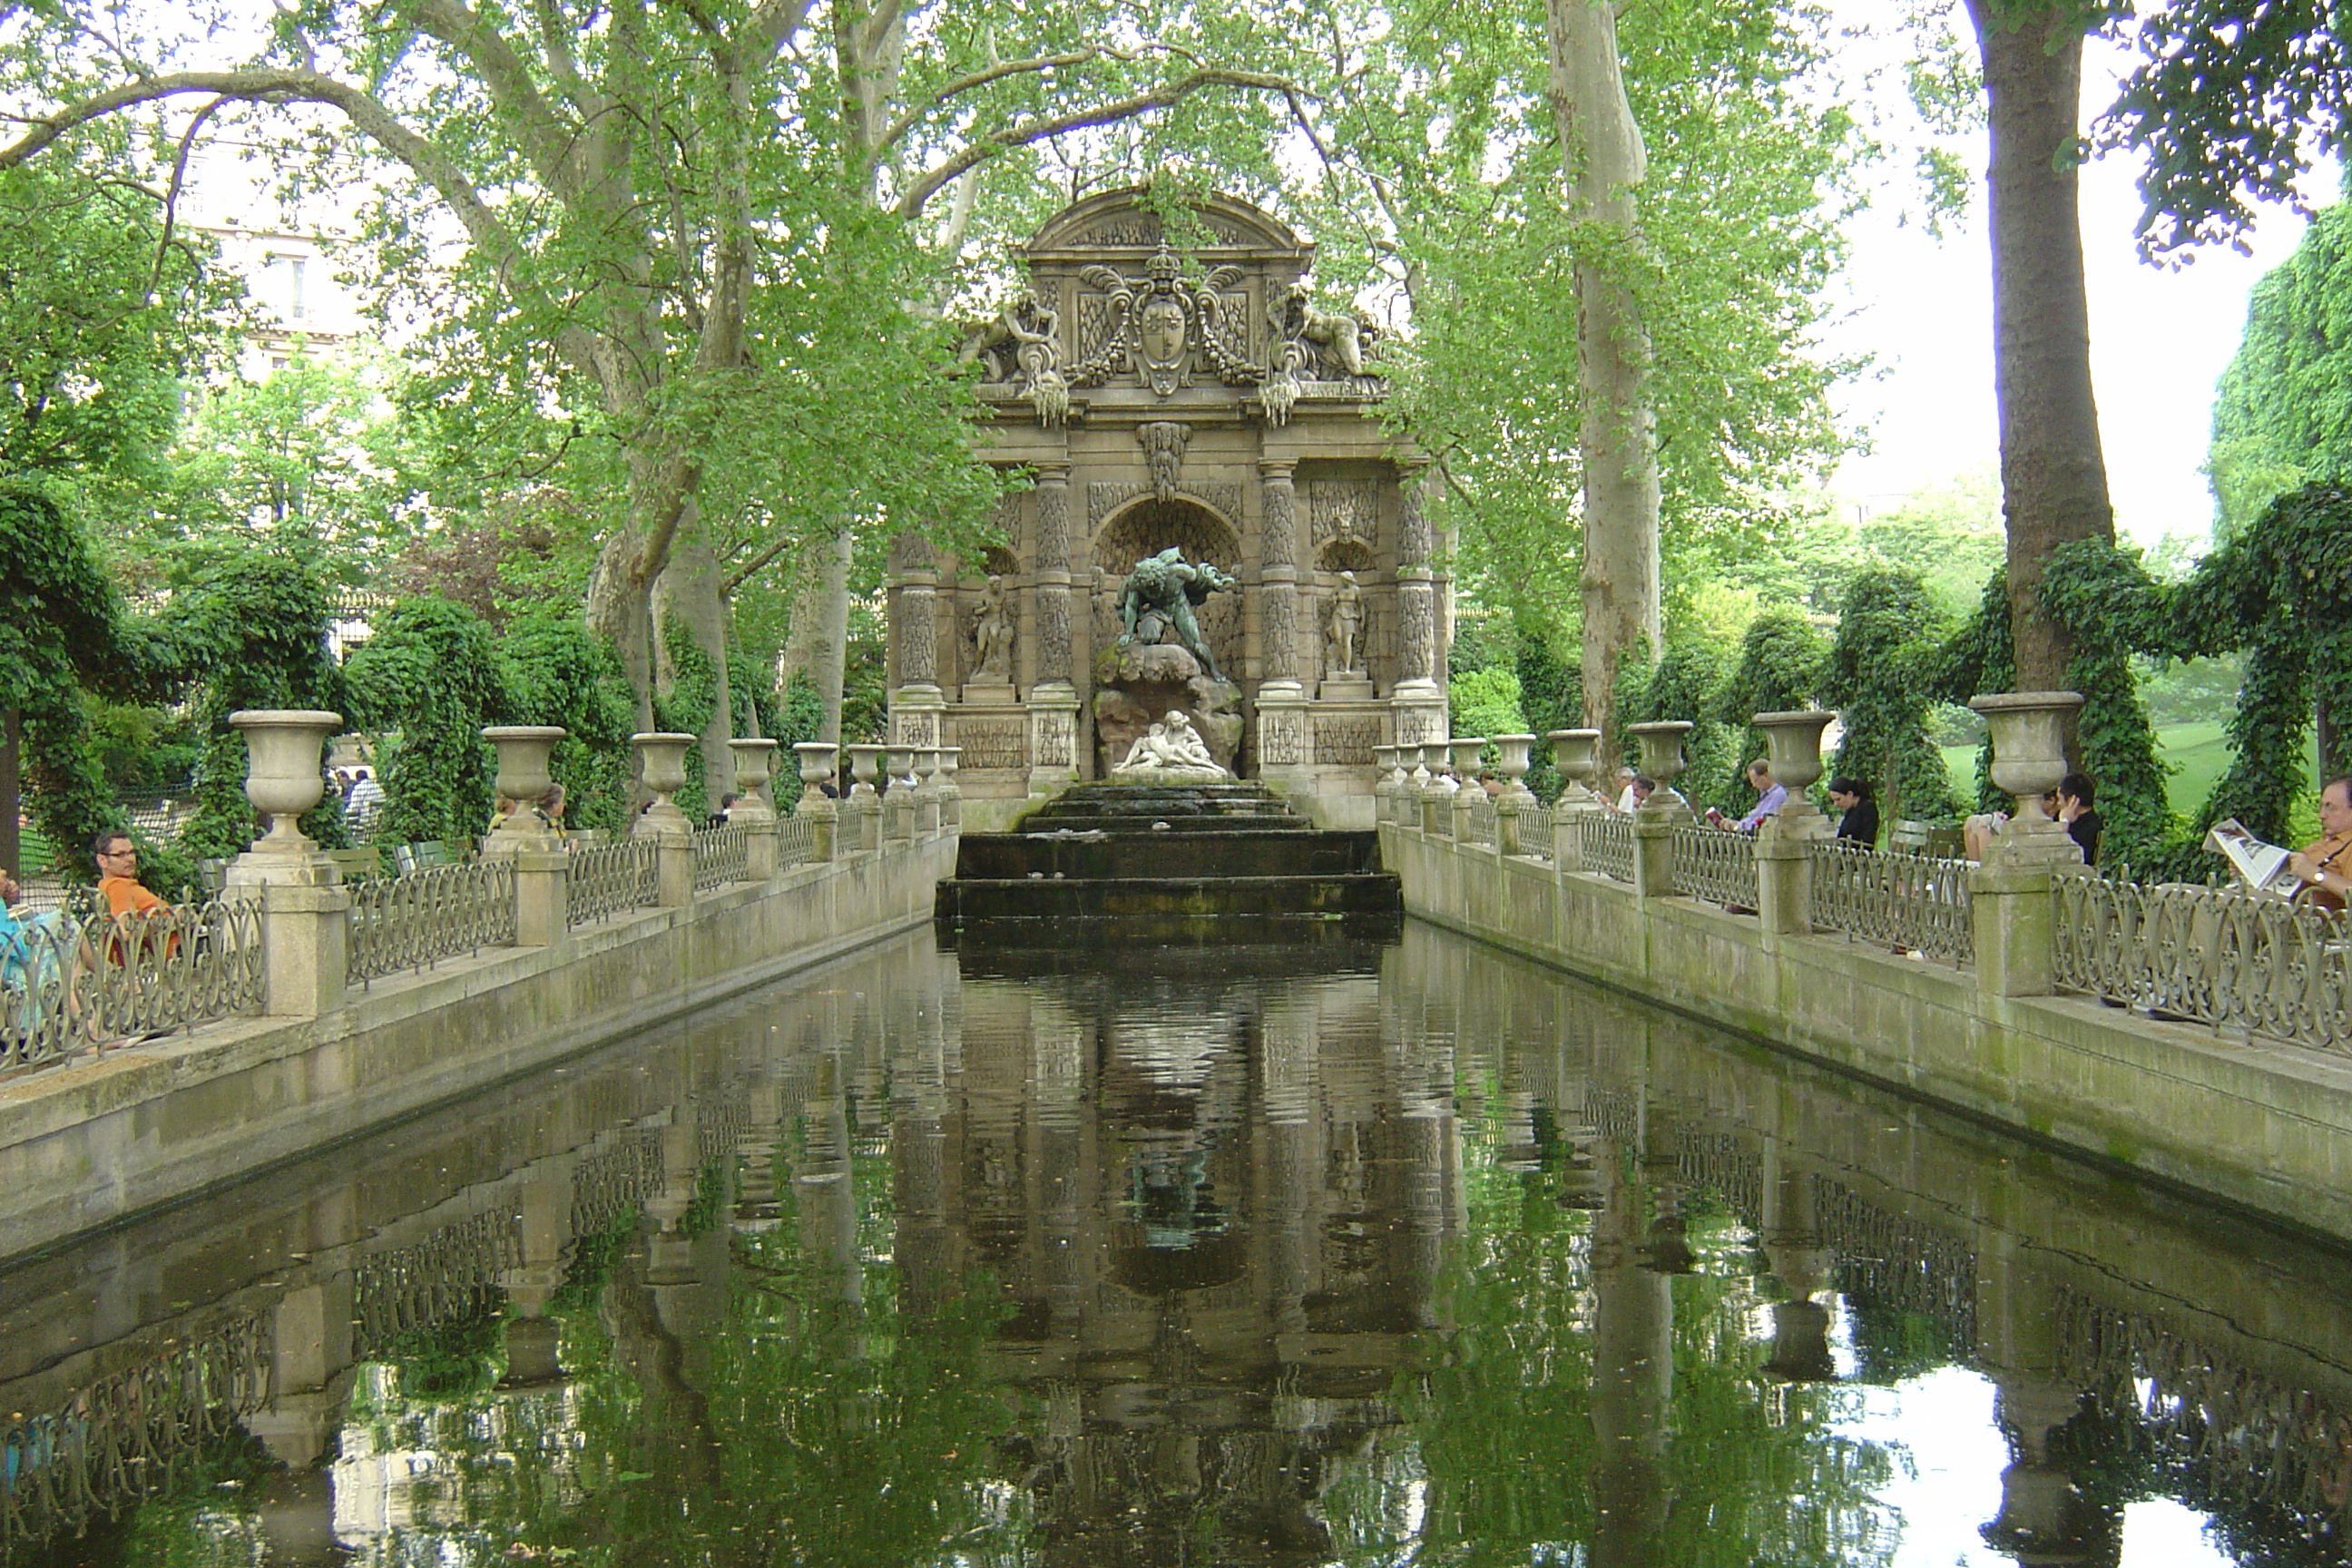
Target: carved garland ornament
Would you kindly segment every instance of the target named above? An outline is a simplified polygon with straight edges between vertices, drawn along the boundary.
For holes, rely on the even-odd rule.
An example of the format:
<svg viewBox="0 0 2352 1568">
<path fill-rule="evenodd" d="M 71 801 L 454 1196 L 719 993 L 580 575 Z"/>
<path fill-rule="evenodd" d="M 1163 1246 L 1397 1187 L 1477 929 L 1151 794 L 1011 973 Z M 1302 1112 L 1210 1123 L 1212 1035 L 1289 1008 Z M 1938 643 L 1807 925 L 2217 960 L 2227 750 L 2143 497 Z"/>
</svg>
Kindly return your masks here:
<svg viewBox="0 0 2352 1568">
<path fill-rule="evenodd" d="M 1181 279 L 1181 263 L 1163 243 L 1147 263 L 1144 277 L 1129 278 L 1105 265 L 1080 268 L 1080 279 L 1101 293 L 1103 305 L 1084 307 L 1084 313 L 1095 316 L 1105 335 L 1067 374 L 1071 387 L 1101 386 L 1122 369 L 1132 369 L 1155 394 L 1164 398 L 1190 382 L 1195 353 L 1226 385 L 1256 385 L 1264 373 L 1234 342 L 1237 334 L 1228 320 L 1233 300 L 1223 292 L 1245 275 L 1244 268 L 1228 263 L 1213 268 L 1200 285 L 1188 289 Z"/>
</svg>

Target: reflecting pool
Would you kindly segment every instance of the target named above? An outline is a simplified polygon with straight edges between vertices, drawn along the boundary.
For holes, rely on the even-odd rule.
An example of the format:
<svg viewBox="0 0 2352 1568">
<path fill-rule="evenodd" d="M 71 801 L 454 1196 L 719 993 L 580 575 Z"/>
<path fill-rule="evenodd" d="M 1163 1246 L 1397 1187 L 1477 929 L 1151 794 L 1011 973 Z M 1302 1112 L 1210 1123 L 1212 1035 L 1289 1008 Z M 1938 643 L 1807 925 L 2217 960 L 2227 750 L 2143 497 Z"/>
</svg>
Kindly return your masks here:
<svg viewBox="0 0 2352 1568">
<path fill-rule="evenodd" d="M 1416 924 L 1397 942 L 950 952 L 924 932 L 0 1276 L 0 1563 L 33 1564 L 386 1564 L 1232 1565 L 2263 1564 L 2342 1563 L 2352 1479 L 2352 1271 L 2345 1253 L 2137 1185 Z"/>
</svg>

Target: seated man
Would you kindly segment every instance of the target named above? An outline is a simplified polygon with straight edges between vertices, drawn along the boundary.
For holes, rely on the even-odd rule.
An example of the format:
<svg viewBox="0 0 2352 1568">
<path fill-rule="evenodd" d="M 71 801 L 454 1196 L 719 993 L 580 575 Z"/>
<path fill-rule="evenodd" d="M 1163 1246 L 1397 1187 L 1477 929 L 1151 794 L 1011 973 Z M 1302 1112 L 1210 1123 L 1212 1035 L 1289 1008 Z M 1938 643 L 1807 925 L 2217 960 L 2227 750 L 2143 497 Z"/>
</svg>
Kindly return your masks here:
<svg viewBox="0 0 2352 1568">
<path fill-rule="evenodd" d="M 1707 823 L 1718 828 L 1752 834 L 1787 801 L 1787 788 L 1774 781 L 1767 759 L 1756 759 L 1746 770 L 1748 783 L 1759 795 L 1757 805 L 1736 823 L 1728 821 L 1717 808 L 1710 807 L 1706 815 Z"/>
<path fill-rule="evenodd" d="M 109 911 L 118 919 L 146 916 L 171 910 L 167 902 L 138 881 L 137 852 L 130 835 L 120 830 L 110 829 L 100 832 L 93 840 L 93 857 L 99 877 L 97 890 L 107 901 Z"/>
<path fill-rule="evenodd" d="M 1619 792 L 1610 803 L 1612 810 L 1622 815 L 1633 812 L 1647 791 L 1636 794 L 1637 773 L 1632 767 L 1619 767 L 1614 776 Z"/>
<path fill-rule="evenodd" d="M 2343 910 L 2352 891 L 2352 774 L 2329 780 L 2321 789 L 2318 801 L 2318 816 L 2322 837 L 2288 859 L 2288 867 L 2305 885 L 2301 896 L 2315 907 L 2334 911 Z"/>
</svg>

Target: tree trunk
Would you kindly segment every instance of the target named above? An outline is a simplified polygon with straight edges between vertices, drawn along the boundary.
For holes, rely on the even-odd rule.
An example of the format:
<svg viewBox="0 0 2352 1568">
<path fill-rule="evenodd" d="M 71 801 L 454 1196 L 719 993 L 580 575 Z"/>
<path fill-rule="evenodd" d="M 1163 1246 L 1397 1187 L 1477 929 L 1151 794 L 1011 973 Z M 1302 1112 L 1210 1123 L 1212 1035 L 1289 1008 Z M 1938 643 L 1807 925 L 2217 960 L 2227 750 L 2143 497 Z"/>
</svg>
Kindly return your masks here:
<svg viewBox="0 0 2352 1568">
<path fill-rule="evenodd" d="M 1645 389 L 1652 349 L 1635 299 L 1618 275 L 1622 253 L 1641 244 L 1634 191 L 1645 176 L 1645 151 L 1623 88 L 1612 9 L 1586 0 L 1547 0 L 1551 102 L 1562 148 L 1570 211 L 1579 223 L 1608 231 L 1612 245 L 1579 247 L 1601 257 L 1576 265 L 1580 421 L 1579 437 L 1584 491 L 1581 654 L 1585 723 L 1603 730 L 1607 755 L 1619 754 L 1613 700 L 1618 671 L 1628 655 L 1655 654 L 1662 642 L 1659 543 L 1660 492 L 1653 414 Z"/>
<path fill-rule="evenodd" d="M 828 539 L 807 545 L 798 573 L 786 639 L 776 674 L 776 689 L 781 701 L 796 673 L 806 672 L 819 697 L 824 712 L 815 740 L 836 744 L 841 742 L 841 714 L 845 679 L 845 650 L 849 602 L 849 579 L 856 542 L 854 531 L 845 523 Z"/>
<path fill-rule="evenodd" d="M 2079 539 L 2114 539 L 2114 523 L 2093 392 L 2075 169 L 2083 28 L 2072 7 L 2054 5 L 2021 16 L 1998 0 L 1968 0 L 1979 44 L 1990 117 L 1990 216 L 1993 254 L 1995 361 L 2016 690 L 2061 689 L 2074 648 L 2071 637 L 2039 612 L 2039 587 L 2049 555 L 2058 544 Z"/>
<path fill-rule="evenodd" d="M 623 530 L 609 537 L 600 551 L 587 590 L 585 612 L 589 628 L 613 642 L 634 696 L 638 731 L 650 731 L 656 728 L 653 706 L 654 675 L 650 582 L 645 574 L 643 542 L 634 531 Z"/>
<path fill-rule="evenodd" d="M 714 814 L 720 808 L 723 796 L 734 791 L 735 773 L 730 742 L 734 733 L 727 647 L 728 615 L 716 559 L 706 542 L 698 538 L 675 548 L 656 586 L 665 647 L 673 626 L 679 627 L 710 662 L 712 673 L 711 708 L 698 738 L 703 757 L 706 802 Z"/>
</svg>

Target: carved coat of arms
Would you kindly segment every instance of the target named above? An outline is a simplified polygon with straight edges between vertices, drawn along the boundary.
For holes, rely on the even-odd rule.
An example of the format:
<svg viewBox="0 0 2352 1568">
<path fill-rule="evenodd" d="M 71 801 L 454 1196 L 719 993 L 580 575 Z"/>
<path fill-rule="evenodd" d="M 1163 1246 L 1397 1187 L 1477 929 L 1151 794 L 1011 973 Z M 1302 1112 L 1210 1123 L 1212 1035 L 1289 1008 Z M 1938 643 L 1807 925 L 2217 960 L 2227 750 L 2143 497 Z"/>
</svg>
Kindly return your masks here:
<svg viewBox="0 0 2352 1568">
<path fill-rule="evenodd" d="M 1123 369 L 1130 369 L 1157 395 L 1165 397 L 1189 383 L 1197 362 L 1231 385 L 1254 385 L 1264 373 L 1235 345 L 1243 335 L 1240 323 L 1229 322 L 1223 292 L 1243 278 L 1244 268 L 1229 264 L 1212 268 L 1199 284 L 1187 287 L 1178 258 L 1163 244 L 1148 262 L 1142 278 L 1127 277 L 1107 265 L 1082 267 L 1079 279 L 1104 295 L 1108 303 L 1108 331 L 1090 355 L 1071 368 L 1067 380 L 1075 387 L 1100 386 Z"/>
</svg>

